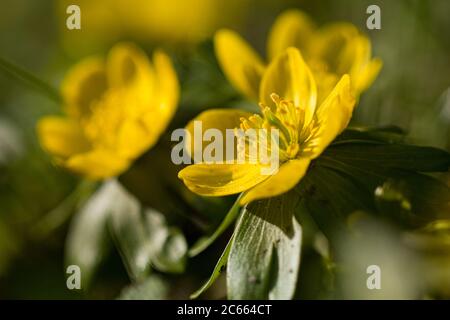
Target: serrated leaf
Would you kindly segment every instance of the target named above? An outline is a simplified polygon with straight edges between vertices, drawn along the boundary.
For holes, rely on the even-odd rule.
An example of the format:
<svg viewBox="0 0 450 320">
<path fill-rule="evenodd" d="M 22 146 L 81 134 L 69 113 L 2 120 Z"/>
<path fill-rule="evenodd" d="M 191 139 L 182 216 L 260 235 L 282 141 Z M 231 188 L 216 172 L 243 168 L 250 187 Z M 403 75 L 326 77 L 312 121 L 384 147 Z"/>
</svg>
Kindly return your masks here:
<svg viewBox="0 0 450 320">
<path fill-rule="evenodd" d="M 108 237 L 107 222 L 108 217 L 111 211 L 111 204 L 114 200 L 116 185 L 112 182 L 106 182 L 96 191 L 73 218 L 67 237 L 65 253 L 66 257 L 66 265 L 76 265 L 80 267 L 82 274 L 82 288 L 86 288 L 90 286 L 91 279 L 98 266 L 109 251 L 110 245 Z"/>
<path fill-rule="evenodd" d="M 302 231 L 293 214 L 297 201 L 291 192 L 282 196 L 254 202 L 244 207 L 239 223 L 236 228 L 232 245 L 230 251 L 227 268 L 227 286 L 229 299 L 291 299 L 294 294 L 297 281 L 300 259 Z"/>
<path fill-rule="evenodd" d="M 169 291 L 169 286 L 167 282 L 161 277 L 157 275 L 152 274 L 140 283 L 133 284 L 123 289 L 118 299 L 123 300 L 159 300 L 166 299 Z"/>
</svg>

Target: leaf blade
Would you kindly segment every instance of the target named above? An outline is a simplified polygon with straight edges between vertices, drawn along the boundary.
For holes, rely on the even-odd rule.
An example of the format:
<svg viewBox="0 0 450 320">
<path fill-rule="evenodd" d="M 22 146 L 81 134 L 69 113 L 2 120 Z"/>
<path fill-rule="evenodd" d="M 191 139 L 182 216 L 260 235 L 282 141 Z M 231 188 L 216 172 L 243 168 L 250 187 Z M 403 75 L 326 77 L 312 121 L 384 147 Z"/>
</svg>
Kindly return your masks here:
<svg viewBox="0 0 450 320">
<path fill-rule="evenodd" d="M 229 299 L 290 299 L 294 296 L 300 262 L 301 240 L 301 228 L 295 218 L 293 213 L 296 203 L 291 193 L 279 197 L 253 202 L 244 208 L 240 221 L 235 232 L 235 239 L 230 250 L 227 268 L 227 283 Z"/>
</svg>

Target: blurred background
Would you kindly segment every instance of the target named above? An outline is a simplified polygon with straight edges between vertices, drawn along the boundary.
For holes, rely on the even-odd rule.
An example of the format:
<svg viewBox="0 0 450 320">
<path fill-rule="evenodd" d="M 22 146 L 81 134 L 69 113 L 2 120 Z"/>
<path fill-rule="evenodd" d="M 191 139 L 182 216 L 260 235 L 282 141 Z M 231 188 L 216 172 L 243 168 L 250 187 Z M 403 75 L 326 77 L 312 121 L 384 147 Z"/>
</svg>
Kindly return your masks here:
<svg viewBox="0 0 450 320">
<path fill-rule="evenodd" d="M 114 43 L 121 40 L 132 40 L 149 52 L 156 47 L 163 47 L 173 59 L 182 87 L 182 95 L 179 109 L 171 127 L 180 127 L 201 111 L 208 108 L 243 104 L 240 95 L 227 83 L 216 62 L 212 48 L 211 36 L 219 27 L 229 27 L 238 31 L 264 55 L 266 36 L 277 14 L 288 8 L 300 8 L 309 14 L 319 25 L 338 20 L 350 21 L 368 34 L 372 41 L 373 55 L 383 58 L 384 66 L 373 86 L 363 94 L 353 120 L 354 125 L 397 125 L 406 130 L 411 143 L 440 147 L 450 151 L 450 2 L 446 0 L 406 0 L 392 1 L 340 0 L 224 0 L 86 0 L 60 1 L 2 0 L 0 13 L 0 57 L 28 71 L 57 89 L 66 71 L 80 59 L 92 54 L 105 54 Z M 61 113 L 61 106 L 0 72 L 0 298 L 116 298 L 130 282 L 117 252 L 113 248 L 102 263 L 88 291 L 67 291 L 64 261 L 64 249 L 71 216 L 78 206 L 72 192 L 79 184 L 79 178 L 54 166 L 37 143 L 35 124 L 42 115 Z M 450 297 L 450 239 L 448 225 L 414 234 L 400 236 L 392 227 L 369 221 L 362 228 L 370 228 L 364 241 L 347 248 L 349 252 L 367 252 L 365 257 L 341 257 L 355 267 L 370 256 L 369 252 L 385 257 L 389 276 L 394 281 L 401 273 L 408 287 L 396 282 L 384 297 L 399 298 Z M 169 221 L 176 221 L 190 244 L 204 232 L 213 229 L 225 214 L 233 199 L 219 199 L 210 203 L 178 189 L 187 205 L 181 208 L 166 208 L 164 203 L 155 203 L 146 186 L 153 178 L 155 186 L 166 178 L 153 176 L 159 160 L 170 150 L 163 138 L 161 143 L 141 159 L 120 179 L 141 201 L 168 213 Z M 161 289 L 155 298 L 187 298 L 209 275 L 228 239 L 225 235 L 204 253 L 189 261 L 185 274 L 161 276 L 155 285 Z M 336 289 L 330 265 L 316 252 L 305 250 L 305 263 L 301 268 L 301 275 L 312 275 L 299 292 L 299 298 L 366 297 L 344 274 Z M 81 30 L 66 30 L 66 8 L 71 3 L 81 7 Z M 381 30 L 366 30 L 366 7 L 376 3 L 381 9 Z M 226 296 L 222 277 L 207 294 L 205 298 L 222 298 Z M 419 280 L 410 275 L 411 266 L 427 270 Z M 146 168 L 147 159 L 152 159 L 152 168 Z M 432 288 L 425 294 L 421 287 L 425 285 Z M 180 219 L 175 218 L 178 210 L 184 213 Z M 395 255 L 400 261 L 388 260 Z M 197 211 L 192 219 L 191 208 Z"/>
</svg>

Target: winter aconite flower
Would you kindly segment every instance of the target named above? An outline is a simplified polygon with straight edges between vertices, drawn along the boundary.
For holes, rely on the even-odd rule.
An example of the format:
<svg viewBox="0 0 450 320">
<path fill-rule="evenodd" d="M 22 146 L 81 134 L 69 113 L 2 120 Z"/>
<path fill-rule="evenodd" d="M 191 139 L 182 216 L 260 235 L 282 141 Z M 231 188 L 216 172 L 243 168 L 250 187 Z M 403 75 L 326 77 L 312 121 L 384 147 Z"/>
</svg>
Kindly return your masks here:
<svg viewBox="0 0 450 320">
<path fill-rule="evenodd" d="M 226 25 L 239 25 L 244 18 L 253 0 L 229 0 L 225 1 L 197 0 L 93 0 L 55 0 L 57 16 L 59 20 L 56 25 L 60 27 L 61 40 L 67 54 L 74 57 L 104 48 L 124 37 L 136 39 L 144 43 L 159 44 L 175 46 L 184 49 L 200 42 L 211 36 L 217 29 Z M 66 23 L 68 17 L 67 8 L 71 5 L 78 5 L 81 11 L 81 29 L 76 32 L 67 28 Z"/>
<path fill-rule="evenodd" d="M 307 63 L 310 67 L 316 79 L 320 90 L 318 98 L 320 103 L 325 98 L 344 74 L 349 74 L 356 96 L 369 87 L 378 74 L 382 64 L 379 58 L 371 59 L 371 44 L 369 38 L 363 34 L 353 25 L 349 23 L 333 23 L 317 29 L 309 16 L 298 10 L 289 10 L 279 16 L 271 29 L 267 43 L 267 57 L 269 62 L 289 47 L 295 47 L 299 49 Z M 267 63 L 235 32 L 224 29 L 216 33 L 215 40 L 216 54 L 223 70 L 230 82 L 250 99 L 257 100 L 259 87 Z"/>
<path fill-rule="evenodd" d="M 286 192 L 298 184 L 306 172 L 311 161 L 319 156 L 322 152 L 349 123 L 355 103 L 349 76 L 344 74 L 320 105 L 317 98 L 319 92 L 316 86 L 316 79 L 304 61 L 298 49 L 291 47 L 278 55 L 262 73 L 259 94 L 261 113 L 253 115 L 240 110 L 226 109 L 209 110 L 201 114 L 194 120 L 202 121 L 205 127 L 214 127 L 223 131 L 232 127 L 251 128 L 273 128 L 279 131 L 279 144 L 270 146 L 279 148 L 279 171 L 272 175 L 262 175 L 261 163 L 223 164 L 200 163 L 191 165 L 180 171 L 179 176 L 190 190 L 204 196 L 221 196 L 244 192 L 240 200 L 241 205 L 254 200 L 276 196 Z M 192 125 L 188 125 L 188 131 Z"/>
<path fill-rule="evenodd" d="M 179 88 L 176 74 L 167 55 L 159 51 L 155 52 L 151 63 L 144 52 L 132 44 L 122 43 L 112 48 L 106 59 L 99 57 L 91 57 L 80 62 L 69 71 L 63 82 L 61 91 L 64 102 L 65 116 L 47 116 L 40 120 L 37 127 L 40 142 L 44 149 L 52 155 L 57 164 L 91 179 L 101 179 L 115 176 L 125 171 L 136 158 L 155 144 L 174 114 L 178 102 Z"/>
</svg>

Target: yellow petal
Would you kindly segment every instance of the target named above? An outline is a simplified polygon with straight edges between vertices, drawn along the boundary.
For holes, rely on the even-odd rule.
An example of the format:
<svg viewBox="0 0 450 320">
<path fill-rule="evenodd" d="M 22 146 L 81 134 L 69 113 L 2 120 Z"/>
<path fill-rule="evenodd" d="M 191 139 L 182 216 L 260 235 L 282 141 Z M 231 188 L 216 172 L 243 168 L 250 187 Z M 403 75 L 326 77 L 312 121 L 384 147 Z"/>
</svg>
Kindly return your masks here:
<svg viewBox="0 0 450 320">
<path fill-rule="evenodd" d="M 351 118 L 353 110 L 355 104 L 355 100 L 351 86 L 349 75 L 344 75 L 329 95 L 321 105 L 316 112 L 317 119 L 319 128 L 311 139 L 305 144 L 305 149 L 312 153 L 311 158 L 317 158 L 323 151 L 347 126 Z"/>
<path fill-rule="evenodd" d="M 371 44 L 369 38 L 364 35 L 359 35 L 352 40 L 350 45 L 347 46 L 347 51 L 344 58 L 348 61 L 351 66 L 349 74 L 353 82 L 353 86 L 357 95 L 369 87 L 376 77 L 381 69 L 382 63 L 380 59 L 371 60 Z"/>
<path fill-rule="evenodd" d="M 383 64 L 382 60 L 378 58 L 374 58 L 368 63 L 362 69 L 359 74 L 355 77 L 356 82 L 354 86 L 357 93 L 361 93 L 371 86 L 371 85 L 378 75 L 381 69 Z"/>
<path fill-rule="evenodd" d="M 322 66 L 326 66 L 325 70 L 321 70 L 320 64 L 314 63 L 311 65 L 316 76 L 320 72 L 324 72 L 340 76 L 344 74 L 349 74 L 352 80 L 352 84 L 356 96 L 369 87 L 378 74 L 382 64 L 380 59 L 371 60 L 371 43 L 369 38 L 365 35 L 360 33 L 355 26 L 347 23 L 336 23 L 327 26 L 321 29 L 317 33 L 317 40 L 312 42 L 312 51 L 316 62 L 322 60 Z M 320 95 L 323 96 L 323 92 L 318 91 Z"/>
<path fill-rule="evenodd" d="M 240 203 L 243 205 L 255 200 L 273 197 L 283 194 L 296 186 L 305 174 L 311 161 L 305 157 L 300 159 L 291 160 L 281 165 L 278 172 L 245 193 L 241 198 Z"/>
<path fill-rule="evenodd" d="M 371 56 L 371 44 L 369 38 L 364 35 L 360 35 L 353 38 L 350 43 L 347 47 L 345 59 L 350 61 L 347 63 L 351 65 L 349 72 L 352 80 L 370 60 Z"/>
<path fill-rule="evenodd" d="M 319 72 L 314 72 L 314 76 L 317 82 L 317 93 L 318 91 L 317 100 L 317 105 L 320 105 L 328 96 L 332 91 L 340 79 L 341 78 L 337 74 L 325 72 Z"/>
<path fill-rule="evenodd" d="M 180 91 L 177 75 L 169 57 L 164 52 L 157 50 L 153 56 L 154 80 L 154 90 L 147 107 L 147 112 L 143 113 L 141 118 L 146 127 L 149 135 L 148 139 L 148 148 L 152 147 L 158 140 L 160 135 L 166 130 L 177 109 Z"/>
<path fill-rule="evenodd" d="M 141 93 L 146 93 L 147 98 L 152 95 L 153 71 L 150 63 L 145 53 L 139 48 L 133 44 L 129 43 L 119 43 L 112 48 L 109 53 L 107 59 L 107 69 L 108 83 L 111 88 L 130 87 Z"/>
<path fill-rule="evenodd" d="M 170 59 L 163 51 L 155 51 L 153 58 L 153 63 L 155 71 L 155 93 L 156 97 L 155 100 L 157 104 L 156 107 L 158 111 L 159 117 L 158 121 L 161 121 L 164 128 L 165 129 L 168 123 L 172 118 L 176 110 L 178 102 L 180 89 L 179 88 L 178 78 Z"/>
<path fill-rule="evenodd" d="M 61 90 L 65 105 L 66 110 L 68 114 L 77 118 L 78 118 L 90 115 L 90 108 L 91 104 L 102 97 L 107 88 L 107 81 L 104 62 L 101 58 L 87 58 L 73 67 L 66 75 L 62 83 Z"/>
<path fill-rule="evenodd" d="M 269 61 L 273 59 L 289 47 L 295 47 L 305 54 L 310 40 L 313 34 L 315 27 L 313 22 L 308 15 L 301 11 L 293 9 L 294 10 L 288 10 L 278 16 L 272 27 L 268 38 L 267 49 Z"/>
<path fill-rule="evenodd" d="M 314 78 L 309 68 L 304 61 L 298 49 L 290 47 L 272 61 L 264 74 L 260 88 L 260 101 L 267 106 L 273 106 L 271 94 L 276 93 L 283 99 L 293 101 L 295 105 L 305 109 L 305 124 L 309 123 L 314 113 L 317 97 L 317 90 Z"/>
<path fill-rule="evenodd" d="M 120 156 L 127 159 L 135 159 L 152 146 L 157 140 L 158 136 L 149 131 L 144 123 L 138 119 L 134 119 L 128 120 L 124 119 L 124 123 L 120 127 L 117 143 L 117 151 Z"/>
<path fill-rule="evenodd" d="M 238 34 L 230 30 L 220 30 L 215 34 L 214 41 L 216 55 L 223 71 L 233 86 L 245 94 L 249 99 L 256 101 L 258 100 L 258 90 L 262 75 L 265 67 L 263 62 L 259 55 L 249 46 L 245 40 L 241 38 Z"/>
<path fill-rule="evenodd" d="M 125 116 L 118 135 L 118 153 L 123 157 L 131 159 L 135 158 L 147 149 L 152 147 L 158 140 L 161 134 L 166 129 L 176 110 L 179 96 L 179 87 L 176 73 L 168 56 L 161 51 L 155 51 L 153 58 L 153 67 L 149 62 L 145 53 L 134 45 L 125 43 L 115 46 L 111 51 L 108 58 L 108 65 L 109 79 L 113 90 L 124 93 L 125 104 L 122 106 Z"/>
<path fill-rule="evenodd" d="M 324 61 L 328 69 L 327 71 L 338 74 L 340 76 L 344 74 L 349 73 L 353 64 L 354 54 L 354 41 L 359 35 L 358 29 L 353 25 L 349 23 L 332 23 L 321 28 L 316 32 L 310 46 L 311 54 L 314 58 Z"/>
<path fill-rule="evenodd" d="M 219 129 L 225 139 L 226 135 L 226 129 L 230 129 L 239 128 L 240 124 L 240 117 L 249 118 L 252 114 L 248 112 L 236 109 L 210 109 L 201 113 L 187 124 L 186 129 L 190 135 L 190 139 L 186 139 L 187 150 L 192 151 L 196 154 L 195 159 L 201 159 L 202 153 L 205 148 L 210 142 L 201 140 L 201 150 L 198 142 L 198 147 L 194 151 L 194 125 L 195 121 L 200 121 L 202 128 L 202 133 L 209 129 Z M 224 143 L 223 155 L 226 156 L 226 144 Z M 234 155 L 237 154 L 235 143 Z"/>
<path fill-rule="evenodd" d="M 54 116 L 47 116 L 40 120 L 37 125 L 37 130 L 40 143 L 45 150 L 54 156 L 66 158 L 78 153 L 85 152 L 90 148 L 89 144 L 83 135 L 81 129 L 76 121 L 66 118 Z"/>
<path fill-rule="evenodd" d="M 117 176 L 126 170 L 130 164 L 128 160 L 118 157 L 117 154 L 104 150 L 94 150 L 92 151 L 72 156 L 67 161 L 63 162 L 63 166 L 72 171 L 92 180 L 99 180 Z"/>
<path fill-rule="evenodd" d="M 259 183 L 271 176 L 261 174 L 261 166 L 252 164 L 195 164 L 187 167 L 179 172 L 178 176 L 191 191 L 204 196 L 224 196 L 239 193 L 249 189 Z"/>
</svg>

